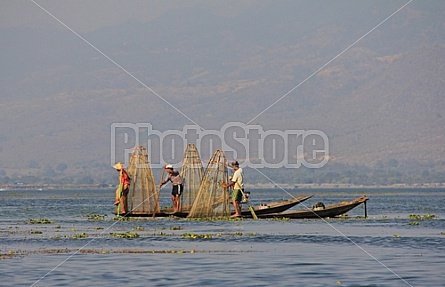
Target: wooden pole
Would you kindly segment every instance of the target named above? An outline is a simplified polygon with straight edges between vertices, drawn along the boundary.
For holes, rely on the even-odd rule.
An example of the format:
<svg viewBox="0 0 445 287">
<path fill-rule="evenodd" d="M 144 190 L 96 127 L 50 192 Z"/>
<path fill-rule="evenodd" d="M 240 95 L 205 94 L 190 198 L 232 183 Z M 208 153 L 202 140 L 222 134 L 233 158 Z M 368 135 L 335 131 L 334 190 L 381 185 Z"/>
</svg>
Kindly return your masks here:
<svg viewBox="0 0 445 287">
<path fill-rule="evenodd" d="M 367 201 L 364 201 L 364 208 L 365 214 L 365 218 L 367 218 Z"/>
</svg>

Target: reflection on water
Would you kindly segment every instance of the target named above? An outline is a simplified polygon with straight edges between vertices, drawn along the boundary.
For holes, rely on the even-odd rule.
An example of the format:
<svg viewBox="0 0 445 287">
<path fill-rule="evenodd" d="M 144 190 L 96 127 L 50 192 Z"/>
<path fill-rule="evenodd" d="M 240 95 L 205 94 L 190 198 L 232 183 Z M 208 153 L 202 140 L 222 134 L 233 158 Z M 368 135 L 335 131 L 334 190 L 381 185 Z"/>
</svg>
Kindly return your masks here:
<svg viewBox="0 0 445 287">
<path fill-rule="evenodd" d="M 445 279 L 442 271 L 445 261 L 445 189 L 372 190 L 311 190 L 290 191 L 291 195 L 314 194 L 304 205 L 309 206 L 319 201 L 329 204 L 352 199 L 365 194 L 370 198 L 368 202 L 368 219 L 355 218 L 364 214 L 363 205 L 351 211 L 349 219 L 323 220 L 271 220 L 205 221 L 169 218 L 143 219 L 116 222 L 112 213 L 113 190 L 2 191 L 0 231 L 2 261 L 0 259 L 1 277 L 0 286 L 108 286 L 112 285 L 141 286 L 327 286 L 444 286 Z M 284 192 L 268 190 L 253 190 L 252 205 L 289 198 Z M 410 214 L 424 215 L 430 213 L 438 218 L 426 220 L 409 219 Z M 49 219 L 50 224 L 31 224 L 30 219 Z M 114 236 L 127 233 L 138 234 L 138 238 L 128 239 Z M 186 238 L 187 234 L 210 235 L 205 239 Z M 169 194 L 165 194 L 160 203 L 165 206 L 170 204 Z M 91 219 L 91 214 L 102 215 L 95 220 Z M 302 208 L 302 203 L 294 208 Z"/>
</svg>

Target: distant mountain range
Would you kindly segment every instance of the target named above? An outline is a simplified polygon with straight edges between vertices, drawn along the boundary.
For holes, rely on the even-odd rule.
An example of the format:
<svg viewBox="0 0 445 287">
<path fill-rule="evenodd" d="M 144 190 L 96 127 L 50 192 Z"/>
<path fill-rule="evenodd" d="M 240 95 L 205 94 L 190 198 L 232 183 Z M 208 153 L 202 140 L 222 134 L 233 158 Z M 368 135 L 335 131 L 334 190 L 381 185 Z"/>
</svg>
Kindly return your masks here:
<svg viewBox="0 0 445 287">
<path fill-rule="evenodd" d="M 110 166 L 111 124 L 116 123 L 149 123 L 161 131 L 171 129 L 180 130 L 192 120 L 205 129 L 219 129 L 225 123 L 232 121 L 261 125 L 265 130 L 314 129 L 323 131 L 328 137 L 331 159 L 324 168 L 345 171 L 344 167 L 371 169 L 387 166 L 410 171 L 418 164 L 422 166 L 422 171 L 445 172 L 445 41 L 443 13 L 445 6 L 444 1 L 426 1 L 410 4 L 385 22 L 380 23 L 400 6 L 385 2 L 361 1 L 325 2 L 329 7 L 320 8 L 317 1 L 282 1 L 278 4 L 266 1 L 251 7 L 240 9 L 239 13 L 219 11 L 211 4 L 171 11 L 149 23 L 131 21 L 85 34 L 83 38 L 122 67 L 125 71 L 68 30 L 36 27 L 13 27 L 1 29 L 0 74 L 1 111 L 0 118 L 0 182 L 7 183 L 18 178 L 22 180 L 39 178 L 84 183 L 108 182 L 116 177 Z M 276 178 L 288 174 L 289 170 L 271 171 Z M 372 32 L 354 45 L 349 46 L 374 28 Z M 182 112 L 178 113 L 169 103 Z"/>
</svg>

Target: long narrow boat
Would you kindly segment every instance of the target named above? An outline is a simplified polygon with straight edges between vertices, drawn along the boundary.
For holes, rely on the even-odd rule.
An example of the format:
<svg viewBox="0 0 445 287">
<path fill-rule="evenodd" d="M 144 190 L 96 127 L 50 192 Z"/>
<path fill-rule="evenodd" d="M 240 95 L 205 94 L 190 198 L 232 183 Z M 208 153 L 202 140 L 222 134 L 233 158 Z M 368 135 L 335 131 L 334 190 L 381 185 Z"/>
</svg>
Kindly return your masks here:
<svg viewBox="0 0 445 287">
<path fill-rule="evenodd" d="M 289 199 L 265 204 L 261 204 L 257 206 L 253 206 L 253 209 L 256 215 L 263 215 L 273 213 L 279 213 L 285 211 L 306 200 L 312 197 L 314 195 L 310 195 L 308 196 L 302 196 L 296 197 Z M 252 214 L 249 208 L 243 208 L 241 212 L 242 217 L 252 217 Z"/>
<path fill-rule="evenodd" d="M 306 200 L 312 197 L 313 195 L 308 196 L 303 196 L 295 197 L 290 199 L 273 202 L 258 205 L 252 207 L 256 215 L 260 215 L 272 213 L 277 213 L 285 211 Z M 243 208 L 241 212 L 241 217 L 247 218 L 251 218 L 252 216 L 251 210 L 248 208 Z M 178 217 L 187 217 L 188 213 L 187 211 L 184 211 L 171 214 L 169 214 Z M 234 212 L 231 213 L 234 214 Z"/>
<path fill-rule="evenodd" d="M 334 218 L 346 213 L 361 204 L 365 204 L 368 199 L 366 196 L 363 196 L 348 202 L 343 202 L 336 204 L 332 204 L 324 206 L 326 207 L 308 208 L 299 210 L 274 213 L 259 214 L 258 217 L 261 218 L 280 218 L 301 219 L 324 218 Z"/>
<path fill-rule="evenodd" d="M 279 213 L 289 209 L 302 202 L 312 197 L 313 195 L 307 196 L 301 196 L 285 200 L 267 203 L 258 205 L 253 207 L 255 214 L 260 215 L 265 215 L 271 213 Z M 154 217 L 166 217 L 170 216 L 181 217 L 187 217 L 189 210 L 184 210 L 180 212 L 173 212 L 173 208 L 168 208 L 164 209 L 161 209 L 161 211 L 156 213 Z M 153 216 L 153 213 L 144 213 L 132 212 L 125 215 L 127 217 L 149 217 Z M 242 210 L 242 217 L 252 217 L 251 211 L 247 208 Z"/>
</svg>

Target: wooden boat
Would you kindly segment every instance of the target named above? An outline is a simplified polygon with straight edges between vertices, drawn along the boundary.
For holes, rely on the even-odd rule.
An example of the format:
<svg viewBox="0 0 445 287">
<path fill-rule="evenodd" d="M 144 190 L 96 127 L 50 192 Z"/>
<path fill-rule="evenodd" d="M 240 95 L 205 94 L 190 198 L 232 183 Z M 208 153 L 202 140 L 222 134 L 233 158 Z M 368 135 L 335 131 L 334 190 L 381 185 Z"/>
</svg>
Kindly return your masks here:
<svg viewBox="0 0 445 287">
<path fill-rule="evenodd" d="M 313 195 L 307 196 L 301 196 L 293 198 L 286 200 L 279 201 L 262 204 L 253 207 L 255 214 L 260 215 L 265 215 L 271 213 L 279 213 L 285 211 L 306 200 L 312 197 Z M 178 212 L 173 212 L 173 208 L 160 209 L 161 210 L 153 215 L 153 213 L 145 213 L 131 212 L 124 215 L 127 217 L 165 217 L 172 216 L 186 218 L 190 210 L 185 210 Z M 242 211 L 242 217 L 248 218 L 252 216 L 250 209 L 244 208 Z"/>
<path fill-rule="evenodd" d="M 253 209 L 256 215 L 263 215 L 271 213 L 279 213 L 285 211 L 306 200 L 312 197 L 312 195 L 308 196 L 302 196 L 296 197 L 289 199 L 265 204 L 261 204 L 257 206 L 253 206 Z M 252 217 L 252 214 L 249 208 L 242 208 L 241 213 L 242 217 Z"/>
<path fill-rule="evenodd" d="M 367 216 L 366 211 L 366 201 L 369 199 L 365 196 L 363 196 L 348 202 L 342 202 L 337 204 L 333 204 L 327 205 L 323 207 L 309 208 L 299 210 L 274 213 L 258 214 L 257 216 L 260 218 L 284 218 L 299 219 L 322 218 L 334 218 L 346 213 L 359 205 L 363 203 L 365 206 L 365 217 Z"/>
</svg>

